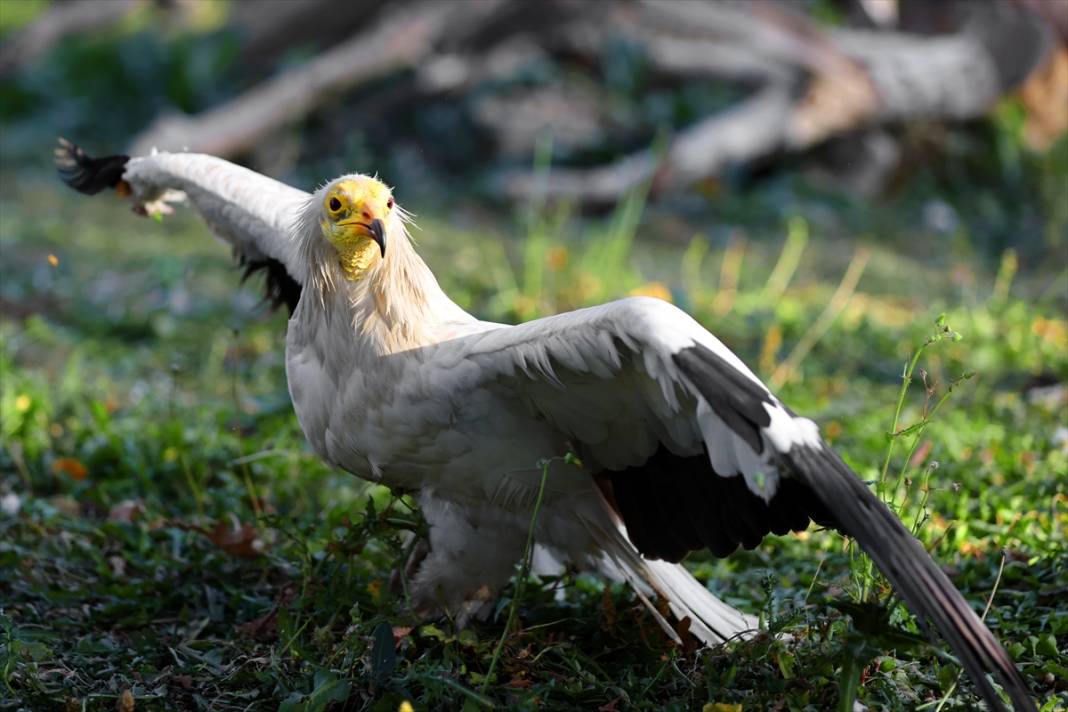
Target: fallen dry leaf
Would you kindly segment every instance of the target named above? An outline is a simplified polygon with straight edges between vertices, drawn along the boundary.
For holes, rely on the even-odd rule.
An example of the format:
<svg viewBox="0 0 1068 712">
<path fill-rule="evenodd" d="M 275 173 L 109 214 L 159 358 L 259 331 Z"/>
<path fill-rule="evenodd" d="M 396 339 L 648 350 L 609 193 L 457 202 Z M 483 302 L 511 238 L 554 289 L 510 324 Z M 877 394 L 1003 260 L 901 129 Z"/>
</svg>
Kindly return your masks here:
<svg viewBox="0 0 1068 712">
<path fill-rule="evenodd" d="M 413 628 L 410 626 L 393 626 L 392 631 L 395 643 L 395 645 L 399 646 L 400 642 L 412 632 Z"/>
<path fill-rule="evenodd" d="M 236 625 L 235 629 L 239 636 L 265 642 L 274 641 L 277 637 L 277 606 L 266 614 L 245 623 Z"/>
<path fill-rule="evenodd" d="M 178 520 L 163 520 L 149 524 L 151 529 L 161 526 L 173 526 L 184 530 L 196 532 L 206 537 L 214 544 L 231 555 L 248 558 L 255 558 L 263 555 L 267 547 L 266 542 L 254 525 L 250 524 L 242 524 L 233 516 L 231 524 L 221 520 L 210 530 L 202 526 Z"/>
<path fill-rule="evenodd" d="M 264 555 L 266 546 L 257 529 L 251 524 L 245 523 L 232 527 L 223 521 L 219 521 L 207 536 L 216 546 L 232 555 L 245 558 L 255 558 Z"/>
<path fill-rule="evenodd" d="M 108 520 L 115 522 L 131 522 L 145 512 L 142 501 L 127 499 L 114 505 L 109 509 Z"/>
<path fill-rule="evenodd" d="M 262 616 L 242 624 L 236 625 L 235 629 L 240 636 L 267 642 L 277 639 L 277 614 L 280 609 L 289 607 L 296 598 L 297 592 L 296 587 L 291 583 L 284 586 L 278 596 L 274 605 L 270 611 Z"/>
<path fill-rule="evenodd" d="M 689 656 L 693 654 L 699 646 L 698 640 L 689 632 L 693 621 L 688 615 L 680 620 L 676 621 L 674 626 L 676 633 L 682 642 L 682 648 L 684 655 Z"/>
<path fill-rule="evenodd" d="M 59 475 L 64 474 L 75 480 L 80 481 L 85 480 L 88 474 L 87 468 L 76 458 L 60 458 L 53 462 L 51 469 L 54 474 Z"/>
<path fill-rule="evenodd" d="M 130 689 L 125 689 L 119 696 L 116 701 L 116 710 L 119 712 L 133 712 L 135 708 L 135 700 Z"/>
<path fill-rule="evenodd" d="M 70 496 L 64 495 L 58 495 L 48 499 L 48 502 L 62 512 L 71 516 L 81 516 L 81 506 L 79 502 Z"/>
<path fill-rule="evenodd" d="M 619 712 L 617 708 L 617 704 L 622 700 L 622 697 L 617 697 L 606 703 L 597 708 L 597 712 Z"/>
</svg>

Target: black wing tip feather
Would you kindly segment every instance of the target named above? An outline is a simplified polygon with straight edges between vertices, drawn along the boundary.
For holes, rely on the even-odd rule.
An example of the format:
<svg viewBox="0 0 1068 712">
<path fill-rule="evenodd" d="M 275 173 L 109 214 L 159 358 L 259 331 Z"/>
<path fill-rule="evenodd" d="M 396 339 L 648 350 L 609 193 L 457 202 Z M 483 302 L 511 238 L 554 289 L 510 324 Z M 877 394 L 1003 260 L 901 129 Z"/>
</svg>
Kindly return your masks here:
<svg viewBox="0 0 1068 712">
<path fill-rule="evenodd" d="M 302 289 L 300 284 L 290 276 L 284 265 L 280 261 L 269 258 L 254 260 L 240 253 L 234 253 L 239 265 L 243 269 L 242 282 L 259 272 L 263 273 L 265 281 L 264 286 L 265 293 L 264 300 L 271 305 L 272 310 L 277 309 L 284 305 L 291 316 L 295 310 L 301 295 Z"/>
<path fill-rule="evenodd" d="M 77 145 L 64 138 L 59 138 L 57 146 L 54 151 L 54 163 L 64 183 L 78 192 L 89 195 L 94 195 L 108 188 L 115 188 L 120 182 L 130 157 L 125 155 L 117 155 L 95 158 L 89 156 Z"/>
<path fill-rule="evenodd" d="M 795 477 L 808 487 L 839 520 L 839 529 L 858 542 L 921 621 L 933 623 L 953 650 L 991 709 L 1003 711 L 1004 707 L 985 674 L 991 673 L 997 676 L 1017 711 L 1037 710 L 1027 685 L 1005 649 L 919 542 L 887 507 L 833 451 L 824 444 L 817 448 L 803 446 L 794 448 L 783 458 Z"/>
<path fill-rule="evenodd" d="M 606 472 L 613 499 L 633 544 L 644 556 L 678 563 L 690 551 L 706 548 L 718 557 L 728 556 L 740 546 L 753 550 L 770 532 L 779 535 L 806 529 L 811 520 L 828 527 L 837 525 L 833 515 L 800 482 L 782 479 L 779 492 L 769 502 L 752 492 L 741 475 L 714 472 L 707 451 L 686 455 L 674 454 L 661 444 L 656 452 L 641 465 Z M 680 351 L 673 357 L 680 370 L 698 385 L 706 400 L 726 426 L 743 438 L 758 453 L 764 449 L 761 429 L 770 426 L 770 417 L 764 405 L 773 402 L 768 392 L 708 348 L 698 345 Z"/>
</svg>

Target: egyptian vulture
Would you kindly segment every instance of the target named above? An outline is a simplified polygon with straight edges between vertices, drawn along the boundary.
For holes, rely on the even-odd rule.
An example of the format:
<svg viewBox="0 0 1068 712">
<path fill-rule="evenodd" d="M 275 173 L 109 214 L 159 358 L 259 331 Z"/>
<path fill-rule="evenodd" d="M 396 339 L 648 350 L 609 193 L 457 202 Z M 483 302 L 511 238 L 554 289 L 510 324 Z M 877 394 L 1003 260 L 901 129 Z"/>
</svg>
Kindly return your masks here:
<svg viewBox="0 0 1068 712">
<path fill-rule="evenodd" d="M 414 492 L 430 527 L 430 549 L 413 578 L 412 602 L 418 612 L 447 611 L 463 621 L 487 609 L 520 560 L 545 460 L 552 457 L 534 537 L 555 560 L 627 580 L 644 600 L 654 593 L 703 641 L 713 645 L 754 631 L 756 621 L 717 599 L 678 563 L 690 550 L 705 549 L 722 558 L 741 545 L 752 549 L 770 532 L 802 531 L 811 521 L 836 529 L 858 542 L 917 616 L 940 631 L 992 709 L 1005 709 L 986 673 L 994 673 L 1018 710 L 1035 709 L 1026 686 L 1004 649 L 916 539 L 823 441 L 815 424 L 782 404 L 732 352 L 687 314 L 665 301 L 634 297 L 512 326 L 476 320 L 447 297 L 409 239 L 406 216 L 385 184 L 364 174 L 343 175 L 310 194 L 212 156 L 184 153 L 93 159 L 62 140 L 55 157 L 65 182 L 85 194 L 113 187 L 140 211 L 155 211 L 184 196 L 249 270 L 266 270 L 269 293 L 291 310 L 286 339 L 287 384 L 300 425 L 314 451 L 331 464 L 370 481 Z"/>
</svg>

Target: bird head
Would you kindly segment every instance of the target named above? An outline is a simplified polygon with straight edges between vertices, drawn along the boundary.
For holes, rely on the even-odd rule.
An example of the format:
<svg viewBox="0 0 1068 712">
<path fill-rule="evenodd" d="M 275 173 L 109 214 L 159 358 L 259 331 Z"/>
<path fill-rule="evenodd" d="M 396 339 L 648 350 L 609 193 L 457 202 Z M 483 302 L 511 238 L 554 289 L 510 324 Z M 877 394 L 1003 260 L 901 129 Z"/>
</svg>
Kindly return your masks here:
<svg viewBox="0 0 1068 712">
<path fill-rule="evenodd" d="M 348 279 L 357 280 L 378 261 L 385 258 L 387 243 L 387 226 L 394 211 L 394 202 L 390 188 L 371 176 L 351 175 L 334 180 L 318 192 L 321 210 L 319 223 L 324 237 L 337 251 L 341 268 Z"/>
</svg>

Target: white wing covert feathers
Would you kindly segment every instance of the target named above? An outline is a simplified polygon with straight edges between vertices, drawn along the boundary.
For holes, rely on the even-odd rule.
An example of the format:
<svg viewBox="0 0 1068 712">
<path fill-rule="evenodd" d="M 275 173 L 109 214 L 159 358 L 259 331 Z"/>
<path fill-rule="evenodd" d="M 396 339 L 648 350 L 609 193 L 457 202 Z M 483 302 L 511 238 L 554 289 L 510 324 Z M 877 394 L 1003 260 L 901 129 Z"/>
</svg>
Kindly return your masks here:
<svg viewBox="0 0 1068 712">
<path fill-rule="evenodd" d="M 551 558 L 629 581 L 641 597 L 661 595 L 699 638 L 710 644 L 751 633 L 756 621 L 718 600 L 677 563 L 691 550 L 706 548 L 718 556 L 757 546 L 769 532 L 801 531 L 813 520 L 855 538 L 922 622 L 934 625 L 951 646 L 991 709 L 1004 709 L 987 673 L 995 674 L 1017 710 L 1035 710 L 1026 685 L 1001 645 L 915 538 L 823 441 L 814 422 L 791 413 L 725 346 L 684 312 L 658 299 L 632 298 L 509 327 L 477 321 L 449 300 L 409 242 L 404 217 L 386 187 L 365 176 L 343 176 L 309 195 L 213 157 L 179 154 L 92 159 L 68 143 L 56 153 L 65 181 L 86 194 L 125 184 L 142 204 L 174 189 L 183 191 L 209 224 L 247 263 L 279 272 L 293 313 L 287 333 L 287 372 L 293 404 L 308 440 L 324 459 L 359 476 L 415 491 L 430 526 L 430 552 L 415 577 L 411 598 L 418 610 L 448 609 L 463 621 L 486 612 L 520 556 L 543 460 L 575 451 L 584 467 L 554 460 L 535 538 Z M 383 254 L 367 242 L 373 231 Z"/>
</svg>

